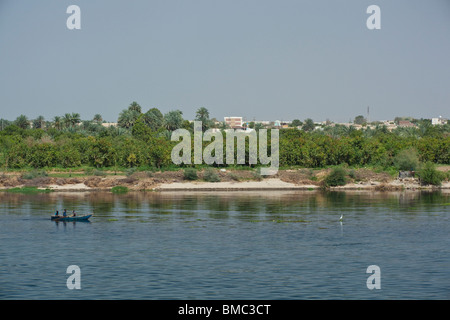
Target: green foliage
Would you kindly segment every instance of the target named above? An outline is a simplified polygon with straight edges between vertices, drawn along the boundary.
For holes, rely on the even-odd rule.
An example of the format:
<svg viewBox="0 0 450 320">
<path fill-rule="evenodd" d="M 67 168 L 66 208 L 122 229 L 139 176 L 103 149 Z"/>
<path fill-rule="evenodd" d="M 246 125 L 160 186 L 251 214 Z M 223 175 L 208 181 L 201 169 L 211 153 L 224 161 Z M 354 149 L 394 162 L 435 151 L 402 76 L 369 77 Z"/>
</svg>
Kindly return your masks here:
<svg viewBox="0 0 450 320">
<path fill-rule="evenodd" d="M 20 115 L 15 119 L 14 124 L 18 127 L 22 129 L 27 129 L 31 126 L 30 125 L 28 118 L 24 115 Z"/>
<path fill-rule="evenodd" d="M 3 120 L 0 132 L 0 166 L 6 170 L 30 168 L 37 169 L 56 167 L 63 168 L 92 167 L 99 170 L 112 167 L 121 169 L 139 167 L 163 169 L 173 165 L 171 158 L 171 152 L 176 143 L 171 141 L 171 130 L 183 127 L 192 133 L 193 125 L 183 119 L 180 110 L 172 111 L 163 116 L 157 108 L 150 109 L 147 113 L 143 113 L 138 105 L 132 104 L 122 112 L 131 117 L 122 119 L 118 127 L 105 128 L 99 122 L 101 117 L 97 116 L 95 121 L 84 121 L 79 126 L 80 115 L 76 113 L 68 113 L 63 116 L 55 116 L 50 125 L 39 117 L 37 125 L 43 128 L 30 128 L 27 116 L 19 116 L 14 122 Z M 385 170 L 416 169 L 418 161 L 445 164 L 450 164 L 450 125 L 432 126 L 429 121 L 421 120 L 415 121 L 419 128 L 399 128 L 391 132 L 381 125 L 373 129 L 367 128 L 360 130 L 340 125 L 328 126 L 320 130 L 314 130 L 314 122 L 310 119 L 306 119 L 302 130 L 294 128 L 280 130 L 279 167 L 294 166 L 312 168 L 321 168 L 346 164 L 351 167 L 374 166 Z M 195 119 L 202 121 L 205 129 L 209 126 L 209 111 L 204 108 L 198 108 Z M 247 141 L 245 154 L 247 163 L 232 166 L 251 169 L 255 167 L 248 164 L 249 153 Z M 258 124 L 254 124 L 254 128 L 258 131 Z M 296 120 L 294 124 L 301 124 Z"/>
<path fill-rule="evenodd" d="M 263 180 L 263 176 L 261 175 L 261 171 L 259 167 L 253 174 L 253 179 L 258 180 L 256 181 L 261 181 Z"/>
<path fill-rule="evenodd" d="M 107 173 L 101 170 L 96 169 L 94 170 L 93 171 L 93 175 L 98 176 L 106 176 L 107 174 Z"/>
<path fill-rule="evenodd" d="M 183 121 L 182 112 L 179 110 L 173 110 L 175 111 L 170 111 L 164 115 L 164 122 L 166 129 L 172 131 L 181 128 Z"/>
<path fill-rule="evenodd" d="M 220 178 L 219 176 L 214 169 L 209 168 L 205 170 L 203 174 L 203 180 L 207 181 L 208 182 L 220 182 Z"/>
<path fill-rule="evenodd" d="M 129 177 L 134 174 L 137 170 L 137 168 L 133 167 L 134 168 L 129 168 L 125 170 L 125 173 L 127 177 Z"/>
<path fill-rule="evenodd" d="M 53 191 L 50 189 L 38 189 L 38 187 L 17 187 L 15 188 L 5 189 L 4 191 L 12 193 L 32 194 L 41 193 L 48 193 Z"/>
<path fill-rule="evenodd" d="M 437 170 L 435 165 L 434 164 L 430 162 L 425 162 L 420 169 L 418 174 L 422 185 L 431 185 L 440 186 L 442 182 L 445 178 L 445 174 L 444 173 Z"/>
<path fill-rule="evenodd" d="M 289 126 L 292 127 L 299 127 L 303 125 L 303 123 L 298 119 L 294 119 Z"/>
<path fill-rule="evenodd" d="M 184 179 L 187 180 L 196 180 L 198 179 L 197 170 L 193 168 L 188 168 L 184 169 Z"/>
<path fill-rule="evenodd" d="M 133 109 L 125 109 L 119 114 L 118 123 L 119 127 L 124 128 L 132 128 L 138 118 L 140 114 L 137 110 L 132 108 Z"/>
<path fill-rule="evenodd" d="M 313 131 L 315 129 L 315 125 L 312 119 L 308 118 L 309 119 L 306 119 L 302 127 L 303 130 L 306 131 Z"/>
<path fill-rule="evenodd" d="M 156 108 L 152 108 L 145 113 L 143 119 L 146 124 L 152 131 L 156 131 L 162 127 L 164 126 L 164 117 L 160 110 Z"/>
<path fill-rule="evenodd" d="M 359 115 L 355 117 L 354 122 L 356 124 L 361 125 L 366 124 L 367 120 L 363 117 L 365 116 Z"/>
<path fill-rule="evenodd" d="M 42 170 L 31 170 L 33 171 L 26 172 L 21 175 L 21 178 L 26 179 L 32 179 L 40 177 L 47 177 L 48 175 L 46 171 Z"/>
<path fill-rule="evenodd" d="M 208 109 L 204 107 L 200 107 L 196 112 L 196 116 L 195 120 L 197 121 L 201 121 L 202 123 L 202 131 L 204 131 L 208 129 L 212 126 L 212 122 L 209 117 L 210 116 L 209 113 Z"/>
<path fill-rule="evenodd" d="M 240 181 L 240 180 L 239 176 L 234 173 L 229 173 L 228 175 L 232 180 L 236 181 Z"/>
<path fill-rule="evenodd" d="M 120 194 L 127 193 L 129 191 L 128 187 L 124 186 L 115 186 L 111 188 L 111 192 L 116 194 Z"/>
<path fill-rule="evenodd" d="M 346 176 L 346 172 L 345 168 L 337 167 L 332 169 L 331 173 L 325 178 L 324 183 L 326 187 L 331 186 L 341 186 L 345 185 L 347 181 Z"/>
<path fill-rule="evenodd" d="M 407 170 L 414 171 L 418 168 L 419 164 L 419 158 L 416 149 L 412 148 L 408 148 L 401 151 L 395 157 L 393 161 L 395 167 L 399 170 L 405 171 Z"/>
</svg>

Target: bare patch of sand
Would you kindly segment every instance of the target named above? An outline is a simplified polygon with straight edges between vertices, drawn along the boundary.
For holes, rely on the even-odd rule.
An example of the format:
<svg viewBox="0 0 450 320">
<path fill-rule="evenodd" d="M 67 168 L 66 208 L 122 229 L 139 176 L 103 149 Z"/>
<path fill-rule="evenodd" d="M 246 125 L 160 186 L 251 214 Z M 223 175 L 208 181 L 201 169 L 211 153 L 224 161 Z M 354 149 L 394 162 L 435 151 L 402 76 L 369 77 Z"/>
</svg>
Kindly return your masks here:
<svg viewBox="0 0 450 320">
<path fill-rule="evenodd" d="M 319 188 L 315 185 L 299 185 L 282 181 L 282 180 L 274 178 L 275 179 L 265 179 L 261 181 L 248 181 L 238 182 L 234 181 L 218 182 L 182 182 L 164 183 L 155 188 L 155 190 L 162 191 L 187 190 L 292 190 L 296 189 L 301 190 Z"/>
<path fill-rule="evenodd" d="M 70 190 L 74 191 L 81 190 L 88 190 L 93 189 L 87 186 L 83 183 L 79 183 L 75 184 L 68 184 L 60 185 L 56 184 L 48 185 L 47 188 L 53 190 Z"/>
</svg>

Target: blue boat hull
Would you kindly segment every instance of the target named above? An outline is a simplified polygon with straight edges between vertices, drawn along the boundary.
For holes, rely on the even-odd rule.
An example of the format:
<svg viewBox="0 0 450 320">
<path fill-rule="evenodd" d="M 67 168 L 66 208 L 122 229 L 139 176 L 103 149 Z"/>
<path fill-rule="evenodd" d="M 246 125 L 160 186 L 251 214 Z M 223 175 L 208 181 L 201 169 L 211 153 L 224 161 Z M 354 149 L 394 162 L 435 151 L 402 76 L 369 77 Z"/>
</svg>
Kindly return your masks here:
<svg viewBox="0 0 450 320">
<path fill-rule="evenodd" d="M 65 216 L 67 217 L 59 216 L 51 216 L 51 220 L 56 221 L 88 221 L 92 214 L 88 214 L 90 215 L 78 216 L 73 217 L 71 216 Z"/>
</svg>

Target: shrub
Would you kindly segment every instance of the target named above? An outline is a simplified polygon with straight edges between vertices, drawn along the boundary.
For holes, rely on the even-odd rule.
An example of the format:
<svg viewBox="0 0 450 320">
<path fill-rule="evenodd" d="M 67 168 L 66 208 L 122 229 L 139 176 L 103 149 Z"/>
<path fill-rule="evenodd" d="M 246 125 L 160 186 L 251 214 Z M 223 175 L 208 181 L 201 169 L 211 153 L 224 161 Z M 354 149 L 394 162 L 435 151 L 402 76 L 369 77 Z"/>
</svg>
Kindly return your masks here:
<svg viewBox="0 0 450 320">
<path fill-rule="evenodd" d="M 92 169 L 94 168 L 85 168 L 84 170 L 84 174 L 87 175 L 93 175 L 94 170 Z"/>
<path fill-rule="evenodd" d="M 184 170 L 184 179 L 187 180 L 197 180 L 198 178 L 197 174 L 197 170 L 193 168 L 187 168 L 185 169 Z"/>
<path fill-rule="evenodd" d="M 21 178 L 26 179 L 33 179 L 39 177 L 47 177 L 48 175 L 46 171 L 42 170 L 31 170 L 33 171 L 23 173 L 21 176 Z"/>
<path fill-rule="evenodd" d="M 128 178 L 129 177 L 134 174 L 137 170 L 137 168 L 135 167 L 131 167 L 133 168 L 129 168 L 125 170 L 125 174 Z"/>
<path fill-rule="evenodd" d="M 423 185 L 432 185 L 439 186 L 444 179 L 444 174 L 436 169 L 435 165 L 431 162 L 426 162 L 420 169 L 418 174 L 420 179 L 420 183 Z"/>
<path fill-rule="evenodd" d="M 261 175 L 261 171 L 259 167 L 253 174 L 253 178 L 258 181 L 262 181 L 263 180 L 263 176 Z"/>
<path fill-rule="evenodd" d="M 354 179 L 358 178 L 356 177 L 356 173 L 354 169 L 351 169 L 348 174 L 349 177 L 353 179 Z"/>
<path fill-rule="evenodd" d="M 338 167 L 333 169 L 329 175 L 325 178 L 324 182 L 325 186 L 341 186 L 346 184 L 346 170 L 340 167 Z"/>
<path fill-rule="evenodd" d="M 212 169 L 206 169 L 203 175 L 203 180 L 204 180 L 208 182 L 219 182 L 220 180 L 220 178 L 216 172 Z"/>
<path fill-rule="evenodd" d="M 234 173 L 229 173 L 228 175 L 232 180 L 236 181 L 240 181 L 240 179 L 238 175 Z"/>
<path fill-rule="evenodd" d="M 418 168 L 419 164 L 419 159 L 417 151 L 413 148 L 408 148 L 410 149 L 405 149 L 399 152 L 395 157 L 393 161 L 394 162 L 394 166 L 399 170 L 406 171 L 414 171 Z"/>
<path fill-rule="evenodd" d="M 96 169 L 93 171 L 93 175 L 98 176 L 105 176 L 107 175 L 106 172 L 105 172 L 101 170 Z"/>
</svg>

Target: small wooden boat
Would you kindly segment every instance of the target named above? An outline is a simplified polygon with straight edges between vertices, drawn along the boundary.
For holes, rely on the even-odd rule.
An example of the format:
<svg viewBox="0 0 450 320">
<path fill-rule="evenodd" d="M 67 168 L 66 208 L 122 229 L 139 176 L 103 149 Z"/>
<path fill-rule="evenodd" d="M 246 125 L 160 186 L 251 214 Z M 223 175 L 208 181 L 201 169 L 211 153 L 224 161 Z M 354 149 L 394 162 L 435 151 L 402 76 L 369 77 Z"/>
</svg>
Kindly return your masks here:
<svg viewBox="0 0 450 320">
<path fill-rule="evenodd" d="M 55 216 L 56 215 L 51 216 L 51 220 L 54 221 L 88 221 L 92 214 L 87 214 L 89 215 L 77 216 L 67 216 L 65 217 L 61 215 Z"/>
</svg>

